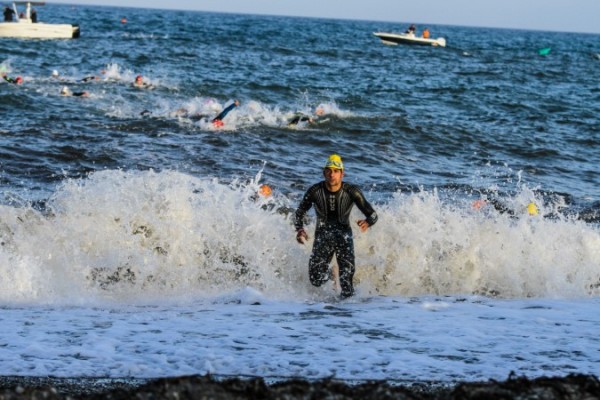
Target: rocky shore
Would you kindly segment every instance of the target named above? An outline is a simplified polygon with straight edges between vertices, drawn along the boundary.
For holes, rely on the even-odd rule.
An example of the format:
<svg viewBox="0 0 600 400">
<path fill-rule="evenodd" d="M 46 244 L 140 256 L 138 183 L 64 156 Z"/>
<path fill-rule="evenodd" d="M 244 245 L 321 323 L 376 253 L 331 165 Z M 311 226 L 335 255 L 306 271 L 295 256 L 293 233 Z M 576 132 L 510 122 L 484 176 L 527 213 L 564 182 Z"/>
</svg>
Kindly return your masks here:
<svg viewBox="0 0 600 400">
<path fill-rule="evenodd" d="M 564 377 L 530 379 L 511 376 L 507 380 L 449 385 L 421 382 L 399 385 L 378 381 L 355 384 L 350 384 L 332 379 L 313 381 L 299 379 L 268 383 L 262 378 L 243 379 L 239 378 L 217 379 L 210 376 L 189 376 L 148 380 L 134 379 L 62 378 L 40 377 L 0 377 L 0 400 L 85 399 L 143 400 L 160 399 L 184 400 L 191 399 L 376 399 L 419 399 L 438 400 L 479 399 L 493 400 L 498 399 L 526 399 L 563 400 L 600 399 L 600 382 L 595 376 L 574 374 Z"/>
</svg>

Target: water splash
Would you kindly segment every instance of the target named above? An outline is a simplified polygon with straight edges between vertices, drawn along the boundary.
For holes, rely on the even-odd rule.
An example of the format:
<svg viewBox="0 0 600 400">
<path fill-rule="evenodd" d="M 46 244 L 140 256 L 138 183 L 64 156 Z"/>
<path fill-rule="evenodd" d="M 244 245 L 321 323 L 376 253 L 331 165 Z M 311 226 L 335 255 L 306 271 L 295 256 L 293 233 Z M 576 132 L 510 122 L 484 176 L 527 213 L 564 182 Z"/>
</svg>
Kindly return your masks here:
<svg viewBox="0 0 600 400">
<path fill-rule="evenodd" d="M 201 179 L 176 172 L 127 172 L 114 170 L 94 173 L 85 179 L 66 179 L 47 202 L 45 210 L 5 206 L 1 207 L 0 298 L 2 302 L 45 302 L 88 303 L 111 301 L 120 303 L 161 302 L 168 298 L 194 298 L 219 295 L 251 287 L 268 297 L 300 300 L 317 296 L 331 296 L 332 287 L 312 288 L 308 282 L 306 270 L 311 244 L 300 246 L 295 243 L 290 218 L 290 199 L 275 190 L 271 197 L 259 196 L 261 173 L 249 181 L 235 180 L 228 184 L 215 179 Z M 443 202 L 435 191 L 407 195 L 398 193 L 389 201 L 378 205 L 379 221 L 367 234 L 355 233 L 357 261 L 356 286 L 360 296 L 381 295 L 406 296 L 430 294 L 478 294 L 508 298 L 533 297 L 585 297 L 600 294 L 600 275 L 596 268 L 600 260 L 600 234 L 591 225 L 575 220 L 542 218 L 546 210 L 542 207 L 538 216 L 499 213 L 494 210 L 474 210 L 469 205 Z"/>
</svg>

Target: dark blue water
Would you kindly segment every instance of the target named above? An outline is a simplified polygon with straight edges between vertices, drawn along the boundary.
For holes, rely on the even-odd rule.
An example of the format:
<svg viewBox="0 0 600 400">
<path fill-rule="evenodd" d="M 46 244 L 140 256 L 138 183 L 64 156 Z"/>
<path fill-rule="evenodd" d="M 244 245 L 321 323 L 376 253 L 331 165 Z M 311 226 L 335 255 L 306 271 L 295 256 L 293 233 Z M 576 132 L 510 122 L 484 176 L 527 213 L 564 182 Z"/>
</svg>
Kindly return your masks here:
<svg viewBox="0 0 600 400">
<path fill-rule="evenodd" d="M 41 21 L 80 23 L 81 38 L 74 40 L 0 40 L 0 71 L 25 78 L 22 86 L 0 82 L 0 304 L 3 375 L 149 377 L 212 373 L 216 375 L 441 381 L 503 379 L 513 372 L 526 376 L 598 373 L 598 299 L 600 295 L 600 154 L 600 36 L 431 25 L 432 37 L 446 37 L 448 48 L 385 46 L 372 33 L 376 31 L 400 31 L 407 27 L 377 22 L 271 17 L 115 8 L 49 5 L 38 10 Z M 379 222 L 364 234 L 355 229 L 356 297 L 338 303 L 333 285 L 311 286 L 306 269 L 312 247 L 297 245 L 290 215 L 307 187 L 319 179 L 326 157 L 335 151 L 344 157 L 347 180 L 359 184 L 378 212 Z M 318 106 L 326 112 L 315 124 L 290 127 L 287 122 L 296 112 L 313 113 Z M 218 129 L 195 113 L 212 117 L 235 98 L 241 102 Z M 497 201 L 507 209 L 472 207 L 481 198 Z M 273 197 L 261 198 L 255 192 L 263 181 L 273 186 Z M 130 85 L 139 73 L 155 88 L 141 90 Z M 89 97 L 61 97 L 62 87 L 89 92 Z M 527 203 L 535 201 L 541 213 L 529 216 Z M 311 209 L 307 229 L 312 237 L 315 216 Z M 92 74 L 100 79 L 84 83 L 81 79 Z M 541 56 L 538 49 L 550 47 L 550 54 Z"/>
<path fill-rule="evenodd" d="M 450 197 L 492 192 L 509 197 L 525 185 L 546 201 L 567 204 L 563 212 L 582 213 L 587 221 L 597 221 L 600 198 L 597 147 L 600 143 L 600 35 L 432 26 L 432 37 L 445 36 L 449 46 L 445 48 L 386 46 L 371 34 L 376 31 L 399 31 L 406 27 L 389 23 L 117 8 L 50 5 L 39 9 L 41 21 L 79 23 L 82 33 L 78 40 L 0 40 L 0 61 L 10 76 L 22 75 L 26 82 L 21 86 L 0 83 L 0 184 L 7 203 L 15 199 L 46 200 L 66 178 L 84 178 L 91 172 L 102 170 L 174 170 L 198 177 L 215 177 L 225 182 L 252 178 L 264 166 L 263 179 L 294 199 L 319 176 L 319 168 L 329 153 L 338 152 L 344 157 L 348 178 L 385 197 L 398 190 L 439 189 Z M 179 108 L 216 112 L 234 98 L 242 102 L 224 129 L 176 114 Z M 310 112 L 322 104 L 329 114 L 317 125 L 289 128 L 285 121 L 296 111 Z M 130 84 L 139 73 L 156 87 L 152 90 L 133 89 Z M 90 98 L 61 97 L 58 92 L 66 84 L 74 91 L 89 91 Z M 77 81 L 87 75 L 97 75 L 102 79 L 87 83 Z M 542 57 L 537 50 L 550 46 L 551 53 Z M 52 70 L 59 70 L 62 80 L 51 79 Z"/>
</svg>

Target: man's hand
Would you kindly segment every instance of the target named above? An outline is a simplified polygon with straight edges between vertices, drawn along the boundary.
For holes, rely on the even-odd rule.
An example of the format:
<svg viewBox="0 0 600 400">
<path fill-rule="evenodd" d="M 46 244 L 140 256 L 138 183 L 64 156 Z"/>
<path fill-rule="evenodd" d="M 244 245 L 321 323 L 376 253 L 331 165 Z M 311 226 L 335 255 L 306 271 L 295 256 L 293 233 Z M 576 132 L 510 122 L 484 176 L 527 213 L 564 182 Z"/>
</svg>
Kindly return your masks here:
<svg viewBox="0 0 600 400">
<path fill-rule="evenodd" d="M 364 220 L 359 220 L 358 219 L 357 224 L 362 232 L 366 232 L 370 226 L 366 219 Z"/>
<path fill-rule="evenodd" d="M 304 243 L 308 238 L 308 236 L 305 230 L 301 228 L 302 229 L 297 230 L 296 240 L 301 244 L 305 244 Z"/>
</svg>

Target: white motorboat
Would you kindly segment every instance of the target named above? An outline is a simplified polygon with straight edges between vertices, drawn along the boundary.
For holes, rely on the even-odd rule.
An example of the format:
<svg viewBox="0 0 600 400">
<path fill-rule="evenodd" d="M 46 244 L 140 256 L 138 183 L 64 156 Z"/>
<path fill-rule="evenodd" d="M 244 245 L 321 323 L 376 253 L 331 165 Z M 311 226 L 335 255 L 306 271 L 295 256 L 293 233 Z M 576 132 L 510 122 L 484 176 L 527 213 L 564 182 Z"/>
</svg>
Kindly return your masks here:
<svg viewBox="0 0 600 400">
<path fill-rule="evenodd" d="M 32 18 L 31 5 L 44 5 L 44 2 L 15 1 L 13 5 L 14 16 L 15 20 L 10 22 L 0 22 L 0 37 L 23 38 L 53 39 L 70 38 L 78 38 L 80 35 L 80 29 L 78 25 L 66 24 L 54 24 L 37 22 L 37 18 Z M 17 5 L 26 5 L 25 11 L 21 14 L 17 12 Z"/>
<path fill-rule="evenodd" d="M 393 45 L 401 44 L 416 45 L 423 45 L 439 47 L 446 47 L 446 42 L 445 38 L 441 37 L 436 39 L 429 38 L 425 38 L 417 36 L 413 33 L 395 33 L 375 32 L 373 34 L 381 39 L 384 44 Z"/>
</svg>

